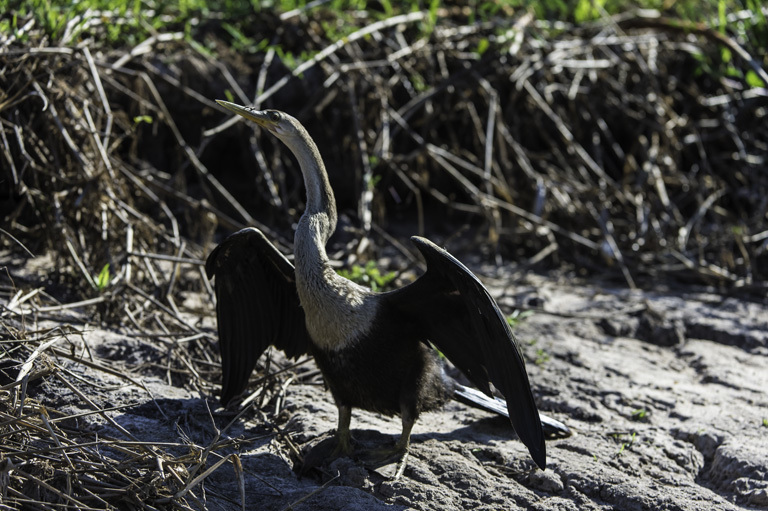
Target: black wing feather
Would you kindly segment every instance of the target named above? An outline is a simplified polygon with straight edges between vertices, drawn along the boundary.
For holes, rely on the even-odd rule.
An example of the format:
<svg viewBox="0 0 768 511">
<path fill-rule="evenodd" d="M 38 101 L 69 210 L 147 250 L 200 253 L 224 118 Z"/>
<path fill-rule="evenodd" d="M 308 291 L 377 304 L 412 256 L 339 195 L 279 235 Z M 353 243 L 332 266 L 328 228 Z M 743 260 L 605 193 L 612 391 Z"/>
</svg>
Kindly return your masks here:
<svg viewBox="0 0 768 511">
<path fill-rule="evenodd" d="M 546 463 L 545 445 L 541 422 L 532 394 L 521 350 L 502 312 L 485 287 L 473 273 L 451 254 L 424 238 L 412 237 L 413 241 L 427 262 L 427 272 L 415 282 L 391 294 L 392 302 L 405 313 L 417 316 L 425 329 L 423 333 L 437 348 L 483 392 L 491 396 L 489 381 L 504 395 L 510 419 L 515 430 L 539 467 L 544 468 Z"/>
<path fill-rule="evenodd" d="M 206 262 L 206 272 L 209 279 L 216 277 L 217 317 L 223 376 L 221 401 L 225 404 L 242 392 L 259 357 L 268 346 L 273 345 L 293 358 L 308 352 L 309 346 L 303 310 L 300 305 L 295 282 L 294 267 L 258 229 L 247 228 L 234 233 L 212 251 Z"/>
</svg>

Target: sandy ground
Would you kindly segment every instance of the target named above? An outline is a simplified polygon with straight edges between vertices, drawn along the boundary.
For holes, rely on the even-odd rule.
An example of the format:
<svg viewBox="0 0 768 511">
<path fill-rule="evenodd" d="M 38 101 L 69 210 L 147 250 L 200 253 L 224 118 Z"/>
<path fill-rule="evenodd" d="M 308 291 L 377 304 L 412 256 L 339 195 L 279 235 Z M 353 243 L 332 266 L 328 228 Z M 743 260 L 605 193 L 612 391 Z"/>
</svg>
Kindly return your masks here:
<svg viewBox="0 0 768 511">
<path fill-rule="evenodd" d="M 238 453 L 245 483 L 242 494 L 233 464 L 226 461 L 204 478 L 194 495 L 208 509 L 240 509 L 244 497 L 246 509 L 345 510 L 413 509 L 470 510 L 634 510 L 767 509 L 768 505 L 768 311 L 761 305 L 699 290 L 642 292 L 564 284 L 540 276 L 529 276 L 506 288 L 503 279 L 485 279 L 504 310 L 530 305 L 539 309 L 515 329 L 529 362 L 528 370 L 540 410 L 568 424 L 576 434 L 566 439 L 548 441 L 548 469 L 538 470 L 506 420 L 453 402 L 443 411 L 424 415 L 414 429 L 408 466 L 399 482 L 388 479 L 388 467 L 376 470 L 345 457 L 301 477 L 293 471 L 297 456 L 291 448 L 304 449 L 325 437 L 336 427 L 336 410 L 321 384 L 291 383 L 281 395 L 277 416 L 252 410 L 226 429 L 234 414 L 221 409 L 213 397 L 170 385 L 146 363 L 155 355 L 132 336 L 91 327 L 80 341 L 98 349 L 90 355 L 124 363 L 139 385 L 131 385 L 72 360 L 62 362 L 68 370 L 86 380 L 89 398 L 102 407 L 126 406 L 109 414 L 115 423 L 140 440 L 207 446 L 221 429 L 223 438 L 238 438 L 238 443 L 216 453 L 209 466 L 225 454 Z M 400 429 L 399 420 L 357 410 L 353 414 L 353 435 L 361 445 L 391 445 Z M 50 379 L 30 391 L 46 405 L 70 412 L 89 409 L 79 396 Z M 125 434 L 96 414 L 81 418 L 83 430 L 117 438 Z M 203 325 L 213 328 L 210 316 Z"/>
</svg>

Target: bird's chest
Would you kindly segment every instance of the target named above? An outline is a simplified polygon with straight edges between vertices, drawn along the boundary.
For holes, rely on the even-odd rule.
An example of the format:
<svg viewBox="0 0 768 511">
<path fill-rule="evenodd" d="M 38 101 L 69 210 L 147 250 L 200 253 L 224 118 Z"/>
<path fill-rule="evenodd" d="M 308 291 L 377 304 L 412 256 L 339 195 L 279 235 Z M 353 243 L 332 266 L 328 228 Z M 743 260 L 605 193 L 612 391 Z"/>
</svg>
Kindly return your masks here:
<svg viewBox="0 0 768 511">
<path fill-rule="evenodd" d="M 325 272 L 321 275 L 301 275 L 297 273 L 297 288 L 301 305 L 304 310 L 307 330 L 314 344 L 325 350 L 338 350 L 349 346 L 363 337 L 369 330 L 375 316 L 375 304 L 366 289 L 352 284 L 329 270 L 332 274 Z"/>
</svg>

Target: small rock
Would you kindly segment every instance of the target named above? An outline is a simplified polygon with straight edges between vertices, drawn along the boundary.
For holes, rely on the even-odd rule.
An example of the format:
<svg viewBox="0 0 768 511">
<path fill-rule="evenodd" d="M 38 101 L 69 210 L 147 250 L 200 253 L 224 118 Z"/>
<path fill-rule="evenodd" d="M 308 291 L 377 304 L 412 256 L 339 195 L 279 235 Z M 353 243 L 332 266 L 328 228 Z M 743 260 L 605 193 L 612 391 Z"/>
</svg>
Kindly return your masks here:
<svg viewBox="0 0 768 511">
<path fill-rule="evenodd" d="M 559 475 L 551 470 L 537 470 L 530 475 L 528 481 L 533 488 L 540 490 L 549 494 L 558 494 L 562 493 L 564 489 L 564 485 Z"/>
</svg>

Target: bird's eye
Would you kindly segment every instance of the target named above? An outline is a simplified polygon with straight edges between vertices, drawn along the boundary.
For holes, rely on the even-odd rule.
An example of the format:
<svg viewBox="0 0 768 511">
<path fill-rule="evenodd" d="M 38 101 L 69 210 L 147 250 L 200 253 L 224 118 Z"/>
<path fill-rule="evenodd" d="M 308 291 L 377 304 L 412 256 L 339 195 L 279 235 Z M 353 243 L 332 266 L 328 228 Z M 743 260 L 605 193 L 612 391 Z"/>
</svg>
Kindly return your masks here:
<svg viewBox="0 0 768 511">
<path fill-rule="evenodd" d="M 280 121 L 281 117 L 280 113 L 279 113 L 275 111 L 271 111 L 268 115 L 269 115 L 269 119 L 273 122 L 277 122 Z"/>
</svg>

